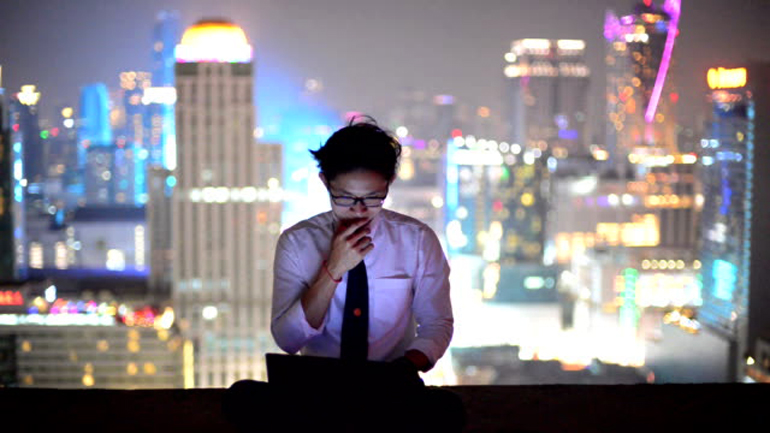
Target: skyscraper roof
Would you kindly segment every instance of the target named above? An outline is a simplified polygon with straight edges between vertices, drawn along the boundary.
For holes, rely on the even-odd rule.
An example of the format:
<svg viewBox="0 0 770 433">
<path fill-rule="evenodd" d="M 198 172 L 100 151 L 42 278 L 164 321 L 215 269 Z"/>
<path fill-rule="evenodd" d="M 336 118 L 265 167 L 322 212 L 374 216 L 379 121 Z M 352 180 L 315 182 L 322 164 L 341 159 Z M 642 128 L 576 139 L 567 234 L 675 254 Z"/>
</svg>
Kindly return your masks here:
<svg viewBox="0 0 770 433">
<path fill-rule="evenodd" d="M 176 48 L 176 57 L 178 62 L 186 63 L 190 62 L 199 63 L 213 62 L 220 63 L 249 63 L 252 59 L 252 48 L 243 29 L 228 20 L 220 19 L 204 19 L 191 26 L 184 32 L 181 42 Z"/>
</svg>

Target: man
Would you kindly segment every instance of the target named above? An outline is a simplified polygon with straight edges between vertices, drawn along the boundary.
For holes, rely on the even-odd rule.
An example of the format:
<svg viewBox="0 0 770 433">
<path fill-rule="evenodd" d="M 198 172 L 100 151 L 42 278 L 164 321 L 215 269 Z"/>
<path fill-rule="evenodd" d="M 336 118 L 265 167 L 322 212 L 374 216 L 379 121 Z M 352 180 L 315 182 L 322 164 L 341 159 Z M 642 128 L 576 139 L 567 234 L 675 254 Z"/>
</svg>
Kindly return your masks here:
<svg viewBox="0 0 770 433">
<path fill-rule="evenodd" d="M 312 152 L 318 163 L 321 179 L 330 194 L 331 210 L 301 222 L 286 230 L 279 239 L 275 255 L 272 321 L 271 330 L 278 345 L 287 352 L 321 356 L 388 361 L 408 362 L 417 370 L 428 371 L 447 349 L 453 330 L 453 318 L 449 295 L 449 268 L 436 235 L 428 226 L 412 218 L 381 208 L 394 179 L 401 147 L 397 140 L 372 122 L 352 123 L 331 136 L 324 146 Z M 354 336 L 348 330 L 350 321 L 362 321 L 367 330 L 363 347 L 348 349 Z M 362 305 L 351 306 L 353 293 L 352 281 L 358 279 L 364 286 Z M 353 273 L 363 273 L 360 279 Z"/>
<path fill-rule="evenodd" d="M 352 393 L 344 383 L 329 389 L 284 389 L 253 381 L 238 381 L 225 393 L 224 414 L 245 431 L 255 430 L 255 409 L 262 409 L 263 429 L 287 430 L 402 431 L 460 431 L 464 424 L 464 409 L 459 397 L 448 391 L 423 386 L 417 372 L 431 369 L 448 348 L 453 331 L 453 318 L 449 295 L 449 267 L 435 233 L 426 225 L 412 218 L 381 208 L 395 179 L 401 144 L 369 118 L 364 122 L 353 122 L 334 133 L 320 149 L 311 152 L 319 164 L 321 179 L 329 193 L 331 210 L 303 221 L 284 231 L 278 241 L 275 258 L 271 331 L 279 347 L 289 353 L 340 358 L 355 361 L 392 361 L 401 373 L 393 377 L 405 386 L 370 387 L 360 383 Z"/>
</svg>

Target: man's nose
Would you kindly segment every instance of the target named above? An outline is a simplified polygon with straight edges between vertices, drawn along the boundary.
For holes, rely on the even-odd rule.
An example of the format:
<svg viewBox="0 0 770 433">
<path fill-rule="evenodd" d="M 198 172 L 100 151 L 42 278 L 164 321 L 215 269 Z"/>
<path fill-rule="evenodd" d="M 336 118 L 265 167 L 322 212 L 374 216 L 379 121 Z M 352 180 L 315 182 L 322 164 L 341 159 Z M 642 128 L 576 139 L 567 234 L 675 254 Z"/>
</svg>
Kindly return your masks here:
<svg viewBox="0 0 770 433">
<path fill-rule="evenodd" d="M 356 202 L 351 208 L 351 209 L 355 214 L 360 215 L 367 213 L 368 209 L 364 204 L 360 202 Z"/>
</svg>

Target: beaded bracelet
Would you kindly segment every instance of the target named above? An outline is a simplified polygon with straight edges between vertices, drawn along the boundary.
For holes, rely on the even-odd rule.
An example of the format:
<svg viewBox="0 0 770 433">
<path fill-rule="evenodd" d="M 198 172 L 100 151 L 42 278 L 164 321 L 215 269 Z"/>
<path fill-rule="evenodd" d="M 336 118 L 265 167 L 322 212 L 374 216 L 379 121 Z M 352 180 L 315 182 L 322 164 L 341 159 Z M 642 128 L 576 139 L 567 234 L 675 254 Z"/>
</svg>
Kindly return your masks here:
<svg viewBox="0 0 770 433">
<path fill-rule="evenodd" d="M 325 271 L 332 281 L 336 283 L 340 283 L 342 281 L 342 277 L 338 278 L 340 279 L 335 279 L 329 270 L 327 265 L 327 261 L 324 261 L 322 266 Z"/>
</svg>

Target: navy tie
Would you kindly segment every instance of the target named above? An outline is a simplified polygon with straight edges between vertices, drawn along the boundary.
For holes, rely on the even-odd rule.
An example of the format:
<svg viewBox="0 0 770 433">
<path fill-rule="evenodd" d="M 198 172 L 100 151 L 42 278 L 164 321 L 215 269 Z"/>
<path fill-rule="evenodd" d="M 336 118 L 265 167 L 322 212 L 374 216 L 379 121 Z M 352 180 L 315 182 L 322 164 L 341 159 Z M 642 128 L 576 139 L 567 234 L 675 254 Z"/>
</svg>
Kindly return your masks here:
<svg viewBox="0 0 770 433">
<path fill-rule="evenodd" d="M 347 288 L 342 327 L 341 340 L 341 359 L 366 361 L 368 352 L 368 325 L 369 319 L 368 284 L 366 268 L 363 259 L 359 264 L 348 272 Z"/>
</svg>

